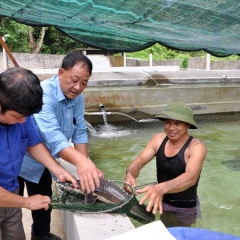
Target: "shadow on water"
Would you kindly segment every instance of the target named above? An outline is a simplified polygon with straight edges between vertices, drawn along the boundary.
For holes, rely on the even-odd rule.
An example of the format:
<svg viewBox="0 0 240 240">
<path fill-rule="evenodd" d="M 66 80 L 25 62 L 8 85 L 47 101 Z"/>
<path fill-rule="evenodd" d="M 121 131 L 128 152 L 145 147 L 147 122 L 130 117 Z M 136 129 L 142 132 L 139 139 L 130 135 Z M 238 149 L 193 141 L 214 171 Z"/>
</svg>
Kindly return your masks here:
<svg viewBox="0 0 240 240">
<path fill-rule="evenodd" d="M 222 161 L 221 160 L 221 164 L 230 169 L 231 170 L 236 171 L 240 171 L 240 159 L 232 159 L 234 160 Z"/>
</svg>

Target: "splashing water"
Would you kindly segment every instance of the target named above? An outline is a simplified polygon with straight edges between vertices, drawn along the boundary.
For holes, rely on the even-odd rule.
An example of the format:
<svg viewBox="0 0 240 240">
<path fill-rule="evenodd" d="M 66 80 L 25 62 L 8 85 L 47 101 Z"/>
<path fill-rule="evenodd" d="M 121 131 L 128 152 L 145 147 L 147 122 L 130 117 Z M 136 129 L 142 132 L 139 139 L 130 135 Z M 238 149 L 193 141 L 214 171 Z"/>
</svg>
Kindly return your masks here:
<svg viewBox="0 0 240 240">
<path fill-rule="evenodd" d="M 102 112 L 98 112 L 84 113 L 87 115 L 103 115 L 104 125 L 100 125 L 96 127 L 99 129 L 95 129 L 91 124 L 86 121 L 86 124 L 90 133 L 92 136 L 96 136 L 106 138 L 120 137 L 130 135 L 136 133 L 136 130 L 133 130 L 123 129 L 120 127 L 115 126 L 107 123 L 107 115 L 114 115 L 112 114 L 124 116 L 133 120 L 136 122 L 156 122 L 160 121 L 157 119 L 153 119 L 149 118 L 138 120 L 132 117 L 127 114 L 119 112 L 106 112 L 105 109 L 104 105 L 101 103 L 99 103 L 99 107 L 101 111 Z"/>
<path fill-rule="evenodd" d="M 92 133 L 94 135 L 98 135 L 98 133 L 95 129 L 90 123 L 85 120 L 86 125 L 90 133 Z"/>
<path fill-rule="evenodd" d="M 92 136 L 100 137 L 105 138 L 116 138 L 129 135 L 134 134 L 138 131 L 137 130 L 127 129 L 106 123 L 107 124 L 101 125 L 99 125 L 95 126 L 95 127 L 97 134 L 96 136 L 94 133 L 91 133 Z"/>
</svg>

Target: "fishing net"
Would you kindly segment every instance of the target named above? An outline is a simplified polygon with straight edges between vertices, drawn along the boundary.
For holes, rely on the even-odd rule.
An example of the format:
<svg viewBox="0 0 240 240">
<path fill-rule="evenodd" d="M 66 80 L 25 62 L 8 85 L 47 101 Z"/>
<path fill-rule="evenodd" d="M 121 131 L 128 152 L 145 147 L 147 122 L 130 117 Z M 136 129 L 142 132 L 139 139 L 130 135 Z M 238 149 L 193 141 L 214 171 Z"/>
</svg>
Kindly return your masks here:
<svg viewBox="0 0 240 240">
<path fill-rule="evenodd" d="M 135 202 L 134 197 L 134 193 L 133 189 L 131 185 L 129 185 L 129 188 L 132 189 L 132 194 L 126 192 L 126 197 L 117 203 L 110 203 L 104 202 L 98 199 L 93 203 L 86 203 L 86 195 L 80 191 L 73 188 L 68 188 L 64 183 L 60 183 L 56 182 L 53 192 L 52 202 L 51 206 L 54 208 L 68 210 L 76 212 L 85 213 L 100 213 L 117 212 L 122 213 L 131 207 L 134 202 Z M 109 182 L 113 183 L 118 189 L 123 189 L 124 183 L 120 181 L 113 181 L 115 180 Z"/>
<path fill-rule="evenodd" d="M 100 180 L 104 181 L 101 188 L 95 190 L 92 195 L 87 195 L 80 191 L 80 189 L 73 188 L 70 183 L 63 183 L 55 182 L 53 188 L 53 192 L 52 201 L 50 207 L 53 209 L 66 210 L 85 214 L 90 213 L 111 213 L 126 214 L 130 217 L 142 223 L 148 223 L 154 220 L 156 218 L 153 214 L 146 211 L 146 205 L 139 205 L 137 198 L 135 196 L 135 192 L 133 187 L 127 183 L 115 180 Z M 126 191 L 126 186 L 132 191 Z"/>
<path fill-rule="evenodd" d="M 90 46 L 107 50 L 110 52 L 131 52 L 140 50 L 149 47 L 157 42 L 170 48 L 189 51 L 204 50 L 216 56 L 225 56 L 233 54 L 240 54 L 240 0 L 217 0 L 213 1 L 199 0 L 153 0 L 149 1 L 143 0 L 120 0 L 116 1 L 110 0 L 87 0 L 85 1 L 79 0 L 0 0 L 0 16 L 8 17 L 22 23 L 34 26 L 53 26 L 57 29 L 75 40 Z"/>
</svg>

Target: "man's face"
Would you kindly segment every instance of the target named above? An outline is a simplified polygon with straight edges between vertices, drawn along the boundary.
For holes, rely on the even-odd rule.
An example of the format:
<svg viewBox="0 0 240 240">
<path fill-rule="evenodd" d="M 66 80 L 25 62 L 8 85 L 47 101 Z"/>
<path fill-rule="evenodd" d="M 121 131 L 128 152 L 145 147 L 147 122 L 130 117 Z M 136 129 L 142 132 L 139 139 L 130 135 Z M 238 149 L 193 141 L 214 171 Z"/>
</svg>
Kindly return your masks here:
<svg viewBox="0 0 240 240">
<path fill-rule="evenodd" d="M 23 115 L 15 111 L 10 110 L 8 111 L 7 111 L 3 114 L 2 115 L 0 111 L 0 123 L 5 124 L 12 125 L 10 124 L 23 123 L 26 121 L 26 117 Z"/>
<path fill-rule="evenodd" d="M 77 97 L 80 93 L 82 93 L 87 86 L 90 75 L 87 65 L 80 62 L 80 63 L 77 64 L 72 68 L 68 70 L 65 70 L 61 68 L 59 69 L 58 74 L 60 81 L 60 86 L 62 90 L 63 93 L 67 99 L 73 99 Z"/>
<path fill-rule="evenodd" d="M 184 122 L 168 119 L 167 118 L 164 122 L 164 130 L 167 135 L 171 141 L 176 141 L 180 139 L 188 133 L 189 124 L 188 124 Z"/>
</svg>

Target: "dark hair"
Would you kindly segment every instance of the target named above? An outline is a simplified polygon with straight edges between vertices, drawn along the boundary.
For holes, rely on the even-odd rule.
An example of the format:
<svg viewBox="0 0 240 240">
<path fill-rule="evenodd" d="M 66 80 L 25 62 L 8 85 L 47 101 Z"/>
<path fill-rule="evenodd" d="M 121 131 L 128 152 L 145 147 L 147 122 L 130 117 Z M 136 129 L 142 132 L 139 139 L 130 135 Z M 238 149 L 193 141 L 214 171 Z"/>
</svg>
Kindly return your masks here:
<svg viewBox="0 0 240 240">
<path fill-rule="evenodd" d="M 1 114 L 3 114 L 9 110 L 15 111 L 25 116 L 28 116 L 38 112 L 42 109 L 43 102 L 42 99 L 43 93 L 42 89 L 40 85 L 40 81 L 34 73 L 29 70 L 17 67 L 11 68 L 0 74 L 0 96 Z"/>
<path fill-rule="evenodd" d="M 77 50 L 73 50 L 69 52 L 63 59 L 61 68 L 68 70 L 72 68 L 77 64 L 79 63 L 83 63 L 83 67 L 85 67 L 85 65 L 87 65 L 90 75 L 92 74 L 92 68 L 93 68 L 91 60 L 86 56 L 81 52 L 83 51 Z"/>
</svg>

